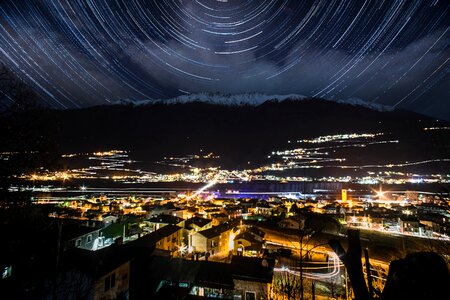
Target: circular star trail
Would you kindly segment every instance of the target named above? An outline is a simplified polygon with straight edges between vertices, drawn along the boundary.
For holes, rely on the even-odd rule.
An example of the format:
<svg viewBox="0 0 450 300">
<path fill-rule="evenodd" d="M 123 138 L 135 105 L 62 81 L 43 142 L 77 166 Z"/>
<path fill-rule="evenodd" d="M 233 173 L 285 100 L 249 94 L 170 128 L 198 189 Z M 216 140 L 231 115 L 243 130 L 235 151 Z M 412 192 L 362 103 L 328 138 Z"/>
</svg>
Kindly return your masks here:
<svg viewBox="0 0 450 300">
<path fill-rule="evenodd" d="M 302 1 L 292 0 L 110 0 L 5 0 L 0 3 L 0 61 L 33 86 L 48 104 L 57 108 L 73 108 L 107 103 L 126 98 L 142 99 L 167 98 L 186 93 L 206 92 L 288 94 L 294 93 L 331 99 L 357 98 L 387 105 L 411 108 L 432 114 L 449 107 L 450 33 L 450 18 L 449 5 L 444 1 L 435 0 L 425 1 L 397 0 L 384 1 L 354 0 L 343 1 L 331 0 Z"/>
</svg>

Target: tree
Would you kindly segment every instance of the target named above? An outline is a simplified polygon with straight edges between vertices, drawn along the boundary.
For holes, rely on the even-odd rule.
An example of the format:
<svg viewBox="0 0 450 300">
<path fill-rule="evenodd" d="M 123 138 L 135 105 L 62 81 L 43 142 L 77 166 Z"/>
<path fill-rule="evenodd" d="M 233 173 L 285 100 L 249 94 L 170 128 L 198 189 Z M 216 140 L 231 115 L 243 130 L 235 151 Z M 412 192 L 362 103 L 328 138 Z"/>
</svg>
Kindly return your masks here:
<svg viewBox="0 0 450 300">
<path fill-rule="evenodd" d="M 275 274 L 272 287 L 274 299 L 279 300 L 285 300 L 298 299 L 301 292 L 300 287 L 300 278 L 295 274 L 291 273 L 286 269 L 285 271 L 279 272 Z"/>
<path fill-rule="evenodd" d="M 352 285 L 356 300 L 368 300 L 372 298 L 370 294 L 364 278 L 362 262 L 361 261 L 361 255 L 362 251 L 361 246 L 359 235 L 359 230 L 349 229 L 348 232 L 348 248 L 346 252 L 338 240 L 333 239 L 328 242 L 330 246 L 339 257 L 345 266 Z"/>
</svg>

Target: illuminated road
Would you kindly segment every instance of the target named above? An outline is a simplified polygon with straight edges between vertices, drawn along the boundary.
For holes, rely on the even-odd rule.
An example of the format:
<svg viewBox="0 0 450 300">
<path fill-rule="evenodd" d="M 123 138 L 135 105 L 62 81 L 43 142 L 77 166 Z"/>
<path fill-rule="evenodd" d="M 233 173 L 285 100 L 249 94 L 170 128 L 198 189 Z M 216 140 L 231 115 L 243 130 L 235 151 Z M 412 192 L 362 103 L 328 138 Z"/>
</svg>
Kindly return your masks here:
<svg viewBox="0 0 450 300">
<path fill-rule="evenodd" d="M 328 262 L 308 262 L 308 265 L 317 264 L 317 266 L 303 266 L 303 277 L 316 280 L 324 280 L 333 278 L 339 275 L 343 265 L 336 254 L 326 245 L 304 244 L 303 245 L 303 251 L 309 251 L 314 254 L 328 256 Z M 265 238 L 268 246 L 274 246 L 278 248 L 284 248 L 293 250 L 298 254 L 300 244 L 298 237 L 277 231 L 264 228 L 259 228 L 266 233 Z M 378 275 L 372 274 L 373 277 L 385 281 L 385 278 L 378 277 L 380 269 L 382 269 L 386 275 L 389 268 L 389 262 L 372 258 L 370 260 L 371 268 Z M 287 272 L 292 275 L 301 276 L 298 267 L 280 266 L 274 269 L 277 272 Z M 365 264 L 364 259 L 363 260 L 363 264 Z"/>
<path fill-rule="evenodd" d="M 309 251 L 310 253 L 319 254 L 324 256 L 328 256 L 329 260 L 328 262 L 312 262 L 323 266 L 309 267 L 307 266 L 303 267 L 303 276 L 310 279 L 321 280 L 332 278 L 340 274 L 341 267 L 343 266 L 338 257 L 333 251 L 324 245 L 317 246 L 311 245 L 303 244 L 303 251 Z M 290 235 L 285 234 L 264 229 L 265 233 L 266 244 L 294 250 L 297 252 L 300 248 L 300 242 Z M 277 272 L 287 272 L 293 275 L 300 276 L 300 272 L 294 268 L 289 268 L 285 266 L 281 266 L 274 269 Z"/>
<path fill-rule="evenodd" d="M 340 261 L 338 256 L 332 252 L 325 253 L 328 254 L 332 263 L 330 266 L 318 267 L 303 267 L 303 277 L 305 278 L 319 280 L 329 279 L 334 277 L 340 274 L 340 270 L 343 265 Z M 290 274 L 297 276 L 301 276 L 300 271 L 294 270 L 292 268 L 283 267 L 279 268 L 274 268 L 274 272 L 287 272 Z M 332 270 L 326 273 L 311 272 L 311 270 L 323 270 L 325 269 Z"/>
<path fill-rule="evenodd" d="M 355 228 L 363 230 L 372 231 L 388 235 L 397 236 L 399 237 L 404 236 L 412 237 L 416 238 L 427 239 L 445 241 L 450 241 L 450 237 L 442 234 L 436 233 L 432 233 L 440 236 L 426 236 L 414 233 L 395 231 L 389 231 L 381 229 L 369 228 L 362 226 L 351 226 L 351 228 Z"/>
</svg>

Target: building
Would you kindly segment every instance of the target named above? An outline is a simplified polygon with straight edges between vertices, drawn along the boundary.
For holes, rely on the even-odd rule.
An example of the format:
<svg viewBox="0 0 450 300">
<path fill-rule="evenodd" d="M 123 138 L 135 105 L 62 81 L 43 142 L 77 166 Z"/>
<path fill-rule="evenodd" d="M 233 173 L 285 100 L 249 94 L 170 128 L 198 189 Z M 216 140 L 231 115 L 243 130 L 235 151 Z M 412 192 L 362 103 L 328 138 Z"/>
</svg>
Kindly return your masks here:
<svg viewBox="0 0 450 300">
<path fill-rule="evenodd" d="M 252 213 L 253 215 L 270 216 L 272 215 L 274 208 L 275 207 L 271 205 L 263 202 L 262 203 L 258 203 L 255 207 L 248 208 L 249 213 Z"/>
<path fill-rule="evenodd" d="M 239 256 L 233 256 L 231 263 L 232 274 L 234 286 L 234 299 L 250 300 L 257 299 L 271 299 L 271 290 L 273 277 L 274 261 L 265 259 L 256 258 Z"/>
<path fill-rule="evenodd" d="M 151 239 L 155 241 L 155 245 L 156 249 L 168 251 L 172 256 L 178 256 L 180 251 L 180 247 L 182 246 L 182 228 L 174 225 L 167 225 L 148 235 Z"/>
<path fill-rule="evenodd" d="M 244 257 L 233 257 L 231 263 L 225 263 L 206 261 L 191 261 L 179 259 L 171 259 L 155 256 L 149 266 L 149 270 L 161 270 L 158 272 L 154 272 L 150 275 L 151 279 L 148 285 L 152 287 L 151 294 L 147 295 L 149 299 L 210 299 L 214 298 L 225 299 L 270 299 L 270 294 L 273 277 L 274 261 L 256 258 Z"/>
<path fill-rule="evenodd" d="M 183 231 L 183 241 L 191 251 L 189 252 L 192 252 L 192 235 L 196 233 L 197 232 L 206 230 L 212 228 L 212 220 L 198 217 L 194 217 L 189 219 L 185 221 L 185 227 Z"/>
<path fill-rule="evenodd" d="M 305 220 L 304 217 L 303 217 L 296 216 L 285 219 L 284 219 L 277 223 L 280 228 L 290 229 L 294 229 L 298 230 L 299 229 L 303 229 L 305 224 Z"/>
<path fill-rule="evenodd" d="M 406 217 L 402 217 L 399 222 L 400 226 L 400 232 L 405 233 L 419 233 L 419 229 L 420 225 L 419 221 L 415 218 Z"/>
<path fill-rule="evenodd" d="M 217 226 L 227 221 L 228 220 L 228 216 L 226 214 L 222 213 L 217 213 L 210 215 L 211 221 L 212 219 L 212 224 L 213 226 Z"/>
<path fill-rule="evenodd" d="M 208 229 L 212 228 L 212 220 L 198 217 L 194 217 L 185 221 L 185 225 L 184 227 L 187 231 L 194 232 L 202 231 Z"/>
<path fill-rule="evenodd" d="M 149 219 L 143 222 L 147 225 L 149 231 L 152 232 L 157 230 L 167 225 L 173 225 L 181 227 L 184 227 L 184 222 L 185 220 L 176 216 L 163 214 L 162 215 L 156 216 Z"/>
<path fill-rule="evenodd" d="M 65 263 L 63 267 L 63 275 L 59 280 L 59 284 L 55 285 L 55 293 L 57 299 L 105 299 L 128 299 L 130 286 L 130 259 L 128 255 L 124 255 L 124 248 L 118 246 L 114 246 L 95 251 L 95 252 L 82 249 L 73 249 L 66 253 Z"/>
<path fill-rule="evenodd" d="M 234 254 L 242 256 L 256 257 L 262 254 L 263 249 L 266 247 L 264 237 L 265 233 L 259 230 L 255 227 L 248 227 L 245 231 L 240 233 L 235 237 L 234 242 Z"/>
<path fill-rule="evenodd" d="M 121 237 L 125 237 L 125 224 L 121 223 L 111 223 L 108 226 L 99 228 L 81 227 L 77 229 L 77 233 L 75 234 L 65 243 L 64 248 L 66 250 L 73 248 L 79 248 L 87 250 L 95 251 L 109 246 L 113 244 L 115 239 Z M 63 235 L 66 233 L 63 227 Z"/>
<path fill-rule="evenodd" d="M 193 234 L 191 236 L 189 247 L 191 252 L 202 253 L 209 253 L 210 255 L 221 254 L 226 254 L 234 248 L 234 243 L 233 243 L 236 232 L 231 224 L 227 223 L 218 226 L 216 226 L 206 230 L 196 232 Z"/>
</svg>

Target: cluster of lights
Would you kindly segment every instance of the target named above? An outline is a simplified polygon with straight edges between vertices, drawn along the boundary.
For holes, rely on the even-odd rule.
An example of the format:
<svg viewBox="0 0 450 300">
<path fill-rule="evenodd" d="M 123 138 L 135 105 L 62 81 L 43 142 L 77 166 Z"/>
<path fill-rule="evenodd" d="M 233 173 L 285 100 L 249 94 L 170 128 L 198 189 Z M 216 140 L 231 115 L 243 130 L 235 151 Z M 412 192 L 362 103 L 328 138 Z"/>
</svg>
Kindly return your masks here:
<svg viewBox="0 0 450 300">
<path fill-rule="evenodd" d="M 411 174 L 393 169 L 439 162 L 444 163 L 450 162 L 450 159 L 437 159 L 399 163 L 395 163 L 364 165 L 346 165 L 347 158 L 337 156 L 336 151 L 341 148 L 358 148 L 376 144 L 398 143 L 398 140 L 391 140 L 379 139 L 385 135 L 381 133 L 352 133 L 321 136 L 311 139 L 298 140 L 298 143 L 323 145 L 310 147 L 304 146 L 297 148 L 271 152 L 270 163 L 243 170 L 231 170 L 223 169 L 218 166 L 204 168 L 199 166 L 202 160 L 219 160 L 219 156 L 213 153 L 188 155 L 181 157 L 166 157 L 161 161 L 155 162 L 162 165 L 179 168 L 177 172 L 170 173 L 145 171 L 134 167 L 135 161 L 130 160 L 128 151 L 114 150 L 93 153 L 65 154 L 63 158 L 73 158 L 86 159 L 90 161 L 87 167 L 76 169 L 71 169 L 64 172 L 47 172 L 21 176 L 24 178 L 35 181 L 64 181 L 70 179 L 103 179 L 126 183 L 169 182 L 180 182 L 205 183 L 214 181 L 218 183 L 228 183 L 238 181 L 313 181 L 367 184 L 397 184 L 446 183 L 450 182 L 450 175 L 440 174 Z M 289 176 L 282 174 L 282 171 L 300 169 L 323 169 L 323 168 L 363 170 L 367 169 L 366 174 L 347 174 L 340 176 L 324 176 L 320 177 L 298 176 Z M 373 169 L 382 169 L 375 173 Z M 213 165 L 220 161 L 212 161 Z"/>
<path fill-rule="evenodd" d="M 423 128 L 423 130 L 427 131 L 442 130 L 450 130 L 450 127 L 426 127 L 428 128 Z"/>
<path fill-rule="evenodd" d="M 375 137 L 384 135 L 383 133 L 369 134 L 366 133 L 362 134 L 353 133 L 351 134 L 345 134 L 331 135 L 323 136 L 312 139 L 308 139 L 298 140 L 297 143 L 309 143 L 316 144 L 321 143 L 338 142 L 342 142 L 346 140 L 365 139 L 374 139 Z"/>
</svg>

